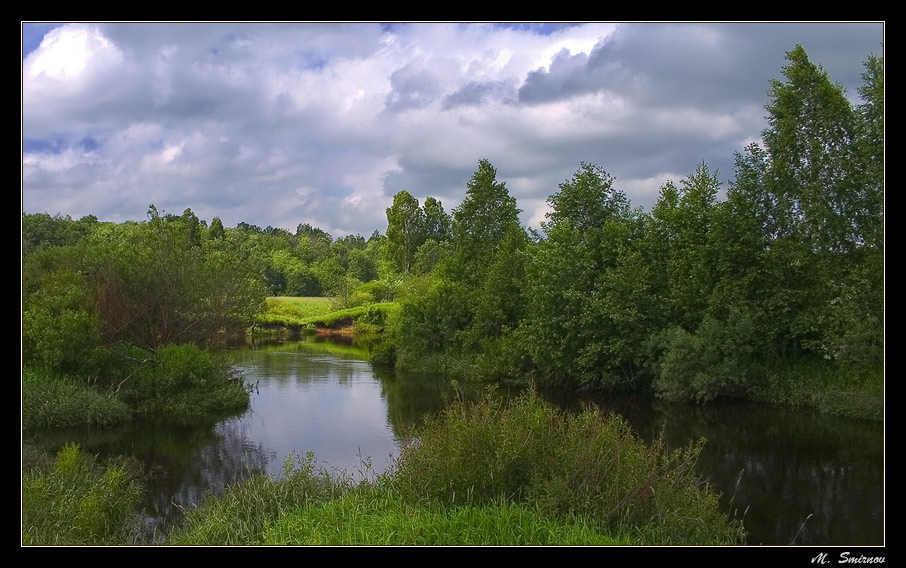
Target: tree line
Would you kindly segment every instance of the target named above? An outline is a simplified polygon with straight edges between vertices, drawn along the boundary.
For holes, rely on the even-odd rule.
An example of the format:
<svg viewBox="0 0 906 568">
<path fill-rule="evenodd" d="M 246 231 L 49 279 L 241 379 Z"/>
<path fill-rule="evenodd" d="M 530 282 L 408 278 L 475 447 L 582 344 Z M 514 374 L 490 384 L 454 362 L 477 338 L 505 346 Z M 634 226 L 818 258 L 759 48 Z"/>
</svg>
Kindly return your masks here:
<svg viewBox="0 0 906 568">
<path fill-rule="evenodd" d="M 243 223 L 228 229 L 215 217 L 209 226 L 188 209 L 180 216 L 161 214 L 152 205 L 146 222 L 115 224 L 37 214 L 23 217 L 23 348 L 26 361 L 77 373 L 87 345 L 108 346 L 119 342 L 152 348 L 169 343 L 204 343 L 246 325 L 267 295 L 334 296 L 345 306 L 395 299 L 400 305 L 397 319 L 389 323 L 377 358 L 401 367 L 429 369 L 502 381 L 599 389 L 648 390 L 668 399 L 705 401 L 724 396 L 748 397 L 771 382 L 775 369 L 800 362 L 853 376 L 880 376 L 883 360 L 883 229 L 884 139 L 883 62 L 878 56 L 867 58 L 858 106 L 798 46 L 788 54 L 782 78 L 771 82 L 763 140 L 736 155 L 735 176 L 721 201 L 718 174 L 702 162 L 685 179 L 665 183 L 650 213 L 632 206 L 611 175 L 599 165 L 585 163 L 547 199 L 551 209 L 539 232 L 521 226 L 517 205 L 491 163 L 481 159 L 460 205 L 447 214 L 439 200 L 429 196 L 423 204 L 405 190 L 396 194 L 387 212 L 387 235 L 333 237 L 317 227 L 300 223 L 295 232 Z"/>
<path fill-rule="evenodd" d="M 515 203 L 489 163 L 483 160 L 468 185 L 465 200 L 454 210 L 449 241 L 425 246 L 449 251 L 426 278 L 409 269 L 409 283 L 402 293 L 396 357 L 416 367 L 428 352 L 431 366 L 455 366 L 464 358 L 475 374 L 500 380 L 599 389 L 653 390 L 666 399 L 707 401 L 719 397 L 747 397 L 770 384 L 778 369 L 801 364 L 849 376 L 880 376 L 883 363 L 883 63 L 878 56 L 866 60 L 860 104 L 853 107 L 838 84 L 798 46 L 788 54 L 782 79 L 771 82 L 768 121 L 761 144 L 752 144 L 736 156 L 735 178 L 720 201 L 718 174 L 703 163 L 678 183 L 667 181 L 650 213 L 634 207 L 604 168 L 586 163 L 547 200 L 551 208 L 540 234 L 521 228 Z M 395 238 L 406 258 L 416 259 L 428 251 L 410 246 L 419 240 Z M 406 231 L 396 200 L 387 217 L 393 231 Z"/>
</svg>

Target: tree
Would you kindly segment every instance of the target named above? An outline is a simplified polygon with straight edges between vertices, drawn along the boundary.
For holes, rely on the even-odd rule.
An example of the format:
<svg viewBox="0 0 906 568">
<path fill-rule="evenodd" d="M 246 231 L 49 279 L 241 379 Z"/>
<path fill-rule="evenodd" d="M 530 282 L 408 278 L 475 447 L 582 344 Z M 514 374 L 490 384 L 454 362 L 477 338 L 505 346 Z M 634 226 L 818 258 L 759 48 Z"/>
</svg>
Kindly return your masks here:
<svg viewBox="0 0 906 568">
<path fill-rule="evenodd" d="M 393 205 L 386 210 L 388 225 L 385 244 L 386 256 L 393 269 L 401 273 L 408 273 L 413 265 L 418 247 L 425 241 L 425 213 L 419 206 L 418 200 L 404 190 L 399 192 L 394 196 Z"/>
<path fill-rule="evenodd" d="M 627 263 L 639 259 L 633 252 L 644 226 L 637 213 L 630 209 L 625 195 L 613 187 L 613 178 L 598 166 L 582 163 L 573 178 L 560 184 L 558 192 L 549 198 L 552 209 L 544 226 L 548 237 L 533 247 L 526 269 L 526 315 L 522 325 L 527 349 L 544 382 L 571 382 L 575 386 L 599 388 L 605 386 L 635 386 L 636 373 L 632 352 L 642 341 L 633 341 L 641 324 L 625 314 L 642 314 L 644 305 L 636 300 L 644 297 L 646 276 Z"/>
<path fill-rule="evenodd" d="M 185 233 L 187 243 L 191 246 L 201 246 L 201 225 L 199 220 L 190 207 L 188 208 L 182 214 L 181 219 Z"/>
<path fill-rule="evenodd" d="M 297 227 L 295 235 L 301 239 L 302 236 L 307 237 L 311 244 L 315 244 L 320 240 L 325 239 L 329 242 L 331 238 L 329 234 L 318 227 L 314 227 L 307 223 L 300 223 Z"/>
<path fill-rule="evenodd" d="M 857 117 L 841 86 L 833 83 L 822 68 L 810 62 L 802 46 L 798 45 L 786 55 L 789 62 L 783 69 L 784 80 L 771 80 L 770 101 L 767 105 L 769 127 L 763 134 L 764 143 L 771 157 L 770 180 L 789 229 L 784 233 L 800 234 L 815 251 L 848 251 L 865 241 L 854 219 L 865 206 L 866 195 L 859 183 L 858 164 L 854 142 L 856 135 Z"/>
<path fill-rule="evenodd" d="M 482 272 L 496 252 L 497 248 L 514 228 L 521 228 L 518 216 L 521 211 L 516 206 L 516 200 L 510 196 L 505 184 L 496 180 L 496 170 L 486 158 L 479 161 L 478 169 L 467 184 L 466 199 L 453 211 L 453 224 L 454 246 L 457 258 L 457 264 L 464 272 L 467 279 L 475 277 Z"/>
<path fill-rule="evenodd" d="M 662 262 L 664 282 L 668 287 L 665 291 L 671 323 L 693 330 L 704 315 L 708 299 L 715 282 L 711 237 L 714 211 L 719 184 L 717 172 L 712 173 L 705 163 L 701 163 L 693 174 L 682 180 L 681 190 L 669 183 L 663 188 L 660 199 L 653 209 L 651 237 L 660 240 L 656 245 Z"/>
<path fill-rule="evenodd" d="M 423 208 L 425 216 L 425 228 L 424 235 L 426 240 L 433 240 L 439 242 L 450 240 L 452 236 L 452 219 L 444 210 L 441 202 L 433 197 L 430 196 L 426 198 Z"/>
<path fill-rule="evenodd" d="M 225 240 L 204 241 L 200 247 L 193 242 L 194 215 L 186 214 L 169 221 L 152 206 L 149 210 L 149 220 L 145 223 L 113 226 L 93 234 L 84 270 L 95 293 L 103 340 L 108 344 L 120 341 L 153 348 L 169 343 L 203 343 L 212 339 L 223 330 L 246 325 L 259 310 L 264 298 L 264 288 L 256 265 L 243 248 Z"/>
<path fill-rule="evenodd" d="M 628 201 L 624 194 L 613 188 L 613 177 L 597 165 L 582 162 L 579 169 L 571 180 L 561 183 L 558 192 L 550 196 L 547 201 L 552 209 L 547 218 L 546 227 L 552 227 L 563 222 L 569 222 L 574 228 L 583 233 L 601 228 L 606 221 L 612 218 L 624 217 L 628 213 L 629 207 Z"/>
<path fill-rule="evenodd" d="M 223 223 L 219 217 L 214 217 L 211 223 L 209 230 L 209 234 L 212 239 L 222 239 L 225 233 Z"/>
<path fill-rule="evenodd" d="M 51 216 L 46 213 L 23 214 L 22 225 L 22 247 L 23 255 L 27 256 L 38 249 L 63 246 L 74 244 L 89 234 L 98 224 L 97 218 L 91 214 L 74 221 L 68 216 L 55 215 Z"/>
<path fill-rule="evenodd" d="M 860 91 L 865 102 L 857 111 L 848 101 L 841 86 L 832 83 L 824 69 L 811 63 L 800 45 L 787 54 L 788 63 L 783 69 L 783 80 L 772 80 L 768 110 L 769 127 L 763 133 L 764 149 L 754 144 L 737 157 L 737 176 L 719 215 L 717 259 L 721 281 L 710 303 L 713 309 L 731 304 L 742 306 L 755 326 L 756 334 L 778 356 L 799 356 L 805 352 L 832 359 L 857 357 L 877 363 L 882 349 L 883 276 L 881 256 L 883 216 L 883 71 L 879 58 L 869 58 Z"/>
<path fill-rule="evenodd" d="M 857 140 L 857 149 L 860 165 L 858 170 L 863 176 L 861 186 L 864 192 L 864 208 L 856 212 L 856 222 L 867 246 L 880 250 L 883 245 L 883 204 L 884 164 L 884 73 L 882 57 L 872 56 L 865 63 L 866 71 L 862 74 L 863 84 L 859 90 L 863 103 L 857 108 L 861 119 Z"/>
</svg>

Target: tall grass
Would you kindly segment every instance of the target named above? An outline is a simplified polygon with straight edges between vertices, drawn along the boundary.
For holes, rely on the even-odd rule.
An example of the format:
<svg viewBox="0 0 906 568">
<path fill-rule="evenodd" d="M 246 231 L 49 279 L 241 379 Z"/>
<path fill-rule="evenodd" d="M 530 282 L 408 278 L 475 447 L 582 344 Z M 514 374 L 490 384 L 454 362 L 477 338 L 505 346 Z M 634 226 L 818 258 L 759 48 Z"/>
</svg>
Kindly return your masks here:
<svg viewBox="0 0 906 568">
<path fill-rule="evenodd" d="M 209 497 L 201 506 L 186 513 L 183 524 L 168 535 L 167 543 L 174 545 L 246 545 L 261 544 L 270 525 L 290 512 L 313 503 L 325 502 L 344 493 L 351 484 L 348 480 L 332 478 L 325 471 L 316 471 L 312 453 L 303 458 L 289 457 L 285 465 L 283 479 L 274 479 L 264 474 L 254 475 L 242 483 L 231 487 L 220 498 Z"/>
<path fill-rule="evenodd" d="M 267 529 L 263 544 L 274 545 L 599 545 L 632 544 L 629 539 L 602 534 L 582 519 L 558 520 L 543 517 L 526 505 L 496 504 L 480 507 L 450 507 L 405 502 L 397 498 L 385 488 L 361 488 L 341 498 L 287 513 Z"/>
<path fill-rule="evenodd" d="M 542 401 L 533 391 L 507 403 L 490 396 L 476 405 L 454 404 L 439 417 L 427 421 L 415 439 L 404 446 L 392 482 L 398 491 L 416 500 L 434 503 L 479 506 L 502 502 L 529 503 L 544 515 L 561 518 L 574 514 L 587 519 L 605 533 L 632 534 L 641 541 L 656 544 L 735 544 L 743 541 L 742 524 L 728 519 L 719 511 L 717 494 L 700 481 L 693 468 L 704 441 L 673 452 L 666 452 L 660 442 L 647 447 L 618 415 L 606 416 L 591 407 L 576 415 L 563 414 Z"/>
<path fill-rule="evenodd" d="M 883 420 L 884 375 L 882 369 L 858 372 L 845 369 L 828 361 L 814 358 L 801 358 L 773 368 L 769 374 L 766 384 L 754 390 L 751 398 L 757 402 L 789 406 L 809 407 L 828 414 L 877 421 Z"/>
<path fill-rule="evenodd" d="M 619 417 L 605 416 L 592 409 L 577 415 L 564 415 L 546 404 L 533 392 L 506 404 L 490 396 L 476 404 L 456 403 L 438 418 L 428 419 L 415 438 L 406 444 L 395 467 L 369 485 L 315 471 L 313 455 L 288 468 L 282 480 L 256 477 L 187 513 L 184 525 L 167 539 L 170 544 L 626 544 L 741 544 L 743 537 L 742 524 L 719 513 L 718 495 L 700 482 L 693 470 L 701 443 L 668 454 L 660 444 L 645 446 Z"/>
<path fill-rule="evenodd" d="M 112 464 L 104 468 L 100 467 L 92 456 L 82 454 L 78 446 L 70 444 L 61 450 L 52 466 L 32 468 L 24 472 L 22 486 L 22 543 L 28 545 L 87 545 L 128 544 L 133 533 L 134 512 L 139 502 L 140 488 L 124 465 Z"/>
<path fill-rule="evenodd" d="M 27 431 L 74 426 L 92 426 L 105 427 L 130 420 L 131 412 L 127 404 L 114 396 L 102 393 L 72 378 L 45 371 L 26 367 L 23 371 L 23 406 L 22 411 L 23 429 Z"/>
</svg>

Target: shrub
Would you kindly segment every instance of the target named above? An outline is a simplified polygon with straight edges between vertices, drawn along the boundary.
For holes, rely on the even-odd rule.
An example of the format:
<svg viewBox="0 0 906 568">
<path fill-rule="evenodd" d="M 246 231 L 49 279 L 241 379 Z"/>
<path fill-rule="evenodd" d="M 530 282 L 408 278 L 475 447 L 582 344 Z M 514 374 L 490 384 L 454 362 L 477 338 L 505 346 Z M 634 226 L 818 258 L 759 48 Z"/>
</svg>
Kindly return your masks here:
<svg viewBox="0 0 906 568">
<path fill-rule="evenodd" d="M 323 502 L 341 493 L 345 488 L 343 481 L 334 481 L 324 472 L 315 471 L 315 458 L 310 452 L 305 458 L 288 457 L 284 467 L 283 479 L 276 480 L 264 474 L 254 475 L 242 483 L 228 488 L 221 497 L 208 497 L 202 505 L 187 512 L 181 525 L 168 534 L 167 543 L 173 545 L 243 545 L 260 544 L 266 529 L 284 514 L 312 503 Z"/>
<path fill-rule="evenodd" d="M 576 415 L 564 415 L 542 402 L 533 391 L 507 404 L 489 397 L 475 405 L 456 403 L 439 417 L 427 420 L 417 440 L 413 439 L 403 447 L 393 479 L 397 490 L 415 499 L 444 504 L 479 506 L 501 502 L 528 503 L 544 514 L 562 518 L 569 515 L 582 516 L 609 534 L 633 531 L 643 540 L 651 543 L 716 544 L 741 543 L 742 524 L 726 519 L 718 510 L 718 495 L 703 484 L 693 470 L 703 442 L 668 453 L 660 442 L 649 447 L 639 440 L 619 416 L 605 416 L 593 408 Z"/>
<path fill-rule="evenodd" d="M 174 419 L 188 419 L 212 413 L 242 410 L 248 406 L 248 394 L 241 384 L 229 380 L 227 368 L 216 361 L 210 353 L 193 345 L 165 345 L 153 352 L 145 352 L 144 359 L 137 361 L 130 368 L 129 374 L 121 380 L 122 396 L 142 414 L 155 415 L 165 414 Z"/>
<path fill-rule="evenodd" d="M 677 327 L 667 331 L 664 340 L 665 350 L 657 366 L 658 377 L 654 385 L 659 396 L 669 401 L 686 401 L 707 402 L 719 397 L 747 397 L 760 382 L 762 373 L 761 366 L 753 355 L 758 352 L 754 327 L 750 319 L 744 316 L 733 315 L 725 323 L 707 315 L 694 334 Z"/>
</svg>

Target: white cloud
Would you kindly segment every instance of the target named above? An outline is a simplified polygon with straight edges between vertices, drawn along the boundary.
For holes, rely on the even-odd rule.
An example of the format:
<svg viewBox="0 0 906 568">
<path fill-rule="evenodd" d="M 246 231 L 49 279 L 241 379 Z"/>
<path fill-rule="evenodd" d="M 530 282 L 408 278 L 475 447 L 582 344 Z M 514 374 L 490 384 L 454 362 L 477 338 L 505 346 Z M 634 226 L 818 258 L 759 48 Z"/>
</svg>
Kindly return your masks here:
<svg viewBox="0 0 906 568">
<path fill-rule="evenodd" d="M 240 221 L 290 228 L 307 221 L 336 235 L 385 229 L 384 211 L 398 190 L 440 197 L 448 211 L 460 201 L 480 158 L 490 159 L 524 211 L 523 220 L 536 225 L 544 217 L 546 197 L 584 161 L 598 163 L 614 176 L 635 204 L 651 206 L 667 174 L 684 177 L 703 159 L 729 177 L 734 153 L 760 136 L 769 78 L 779 76 L 783 51 L 794 47 L 775 43 L 799 35 L 817 63 L 826 52 L 837 68 L 861 70 L 860 63 L 880 38 L 880 26 L 696 26 L 588 24 L 561 28 L 547 34 L 486 24 L 403 24 L 384 28 L 374 24 L 68 24 L 51 30 L 23 63 L 23 201 L 25 210 L 97 215 L 103 219 L 143 218 L 149 202 L 178 213 L 188 206 L 205 219 L 218 215 L 229 225 Z M 539 96 L 528 106 L 519 102 L 520 88 L 532 87 Z"/>
<path fill-rule="evenodd" d="M 51 30 L 45 37 L 38 48 L 27 57 L 24 63 L 26 76 L 32 79 L 52 79 L 60 83 L 92 79 L 107 72 L 113 71 L 122 64 L 124 58 L 122 52 L 95 27 L 88 25 L 75 24 Z"/>
</svg>

